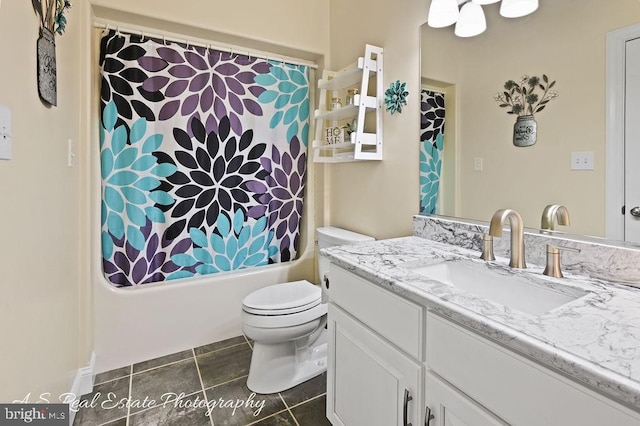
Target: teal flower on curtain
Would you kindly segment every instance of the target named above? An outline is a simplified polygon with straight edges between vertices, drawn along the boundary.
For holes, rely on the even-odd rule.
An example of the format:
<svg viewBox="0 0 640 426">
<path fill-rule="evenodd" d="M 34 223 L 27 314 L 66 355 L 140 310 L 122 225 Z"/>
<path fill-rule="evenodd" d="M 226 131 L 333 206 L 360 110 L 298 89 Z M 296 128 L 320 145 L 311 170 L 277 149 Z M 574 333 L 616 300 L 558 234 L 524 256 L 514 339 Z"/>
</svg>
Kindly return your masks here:
<svg viewBox="0 0 640 426">
<path fill-rule="evenodd" d="M 110 102 L 104 108 L 100 131 L 102 190 L 102 245 L 104 258 L 109 260 L 114 250 L 112 236 L 118 239 L 125 238 L 130 245 L 139 251 L 145 247 L 146 238 L 139 229 L 147 224 L 147 217 L 151 222 L 162 223 L 166 220 L 164 214 L 156 205 L 170 205 L 175 201 L 166 191 L 156 190 L 161 184 L 160 179 L 175 173 L 176 166 L 170 163 L 158 164 L 157 159 L 153 154 L 163 142 L 163 136 L 159 134 L 147 134 L 147 120 L 142 118 L 133 123 L 129 132 L 124 125 L 116 126 L 118 116 L 115 102 Z M 123 216 L 131 223 L 125 226 Z"/>
<path fill-rule="evenodd" d="M 262 74 L 255 77 L 254 81 L 268 89 L 258 96 L 258 101 L 262 104 L 269 104 L 274 103 L 275 112 L 270 121 L 270 128 L 275 128 L 281 123 L 287 126 L 287 141 L 291 141 L 297 135 L 306 147 L 308 143 L 308 133 L 309 127 L 308 120 L 310 111 L 309 100 L 309 84 L 307 74 L 307 67 L 271 62 L 270 74 Z"/>
<path fill-rule="evenodd" d="M 220 214 L 216 222 L 216 231 L 209 235 L 197 228 L 189 228 L 189 234 L 195 247 L 192 254 L 175 254 L 170 258 L 176 265 L 184 267 L 195 267 L 196 273 L 186 270 L 179 271 L 167 277 L 167 279 L 174 279 L 229 271 L 268 264 L 269 257 L 275 255 L 279 250 L 277 245 L 272 245 L 274 233 L 267 230 L 267 218 L 263 217 L 252 223 L 245 223 L 247 219 L 239 208 L 234 214 L 232 223 L 224 213 Z"/>
<path fill-rule="evenodd" d="M 420 152 L 420 177 L 419 179 L 421 192 L 420 209 L 420 213 L 425 213 L 434 214 L 436 211 L 436 205 L 438 197 L 439 185 L 442 165 L 441 154 L 443 147 L 444 139 L 443 134 L 438 134 L 434 144 L 429 141 L 421 141 Z"/>
</svg>

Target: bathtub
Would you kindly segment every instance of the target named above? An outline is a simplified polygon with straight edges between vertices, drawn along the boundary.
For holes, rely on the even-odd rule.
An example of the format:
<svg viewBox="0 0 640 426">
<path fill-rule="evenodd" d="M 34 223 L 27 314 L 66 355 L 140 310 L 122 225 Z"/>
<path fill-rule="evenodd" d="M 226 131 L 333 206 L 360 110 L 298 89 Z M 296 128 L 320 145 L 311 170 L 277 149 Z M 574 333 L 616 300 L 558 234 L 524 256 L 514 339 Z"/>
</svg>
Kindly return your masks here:
<svg viewBox="0 0 640 426">
<path fill-rule="evenodd" d="M 240 335 L 241 331 L 241 301 L 249 293 L 263 286 L 300 279 L 314 281 L 314 246 L 311 238 L 297 261 L 259 267 L 222 274 L 214 274 L 195 279 L 177 280 L 133 287 L 117 288 L 111 285 L 102 274 L 100 266 L 94 268 L 94 336 L 95 372 L 98 373 Z"/>
</svg>

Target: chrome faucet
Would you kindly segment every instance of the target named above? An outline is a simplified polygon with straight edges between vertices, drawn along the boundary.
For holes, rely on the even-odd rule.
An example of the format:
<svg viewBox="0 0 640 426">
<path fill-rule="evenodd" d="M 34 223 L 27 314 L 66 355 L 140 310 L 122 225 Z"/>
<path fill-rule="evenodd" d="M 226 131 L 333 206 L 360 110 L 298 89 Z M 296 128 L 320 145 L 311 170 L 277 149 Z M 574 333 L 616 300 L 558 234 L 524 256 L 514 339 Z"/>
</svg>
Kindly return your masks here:
<svg viewBox="0 0 640 426">
<path fill-rule="evenodd" d="M 566 226 L 570 225 L 569 213 L 567 208 L 562 205 L 547 205 L 544 209 L 542 214 L 541 223 L 541 230 L 554 230 L 554 218 L 557 219 L 557 224 Z"/>
<path fill-rule="evenodd" d="M 508 217 L 510 224 L 511 239 L 510 250 L 510 266 L 514 268 L 526 268 L 525 258 L 524 237 L 524 227 L 522 218 L 519 213 L 511 209 L 502 209 L 495 212 L 491 219 L 489 230 L 489 235 L 495 237 L 501 237 L 503 224 Z"/>
</svg>

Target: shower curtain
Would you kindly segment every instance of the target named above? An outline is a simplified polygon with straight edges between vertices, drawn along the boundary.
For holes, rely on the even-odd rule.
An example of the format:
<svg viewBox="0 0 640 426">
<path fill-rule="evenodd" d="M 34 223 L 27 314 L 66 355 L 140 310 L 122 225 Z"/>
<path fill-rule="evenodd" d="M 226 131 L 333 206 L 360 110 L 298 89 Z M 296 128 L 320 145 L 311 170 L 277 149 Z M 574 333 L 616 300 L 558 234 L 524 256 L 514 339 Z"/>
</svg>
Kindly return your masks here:
<svg viewBox="0 0 640 426">
<path fill-rule="evenodd" d="M 101 79 L 100 151 L 102 186 L 102 250 L 104 275 L 114 286 L 130 286 L 229 271 L 295 259 L 298 250 L 305 184 L 309 119 L 309 67 L 293 65 L 117 32 L 111 29 L 103 34 L 100 51 Z"/>
<path fill-rule="evenodd" d="M 440 187 L 440 180 L 442 168 L 442 156 L 444 145 L 445 99 L 444 94 L 426 89 L 421 90 L 421 124 L 420 147 L 420 213 L 432 214 L 437 213 L 437 206 Z"/>
</svg>

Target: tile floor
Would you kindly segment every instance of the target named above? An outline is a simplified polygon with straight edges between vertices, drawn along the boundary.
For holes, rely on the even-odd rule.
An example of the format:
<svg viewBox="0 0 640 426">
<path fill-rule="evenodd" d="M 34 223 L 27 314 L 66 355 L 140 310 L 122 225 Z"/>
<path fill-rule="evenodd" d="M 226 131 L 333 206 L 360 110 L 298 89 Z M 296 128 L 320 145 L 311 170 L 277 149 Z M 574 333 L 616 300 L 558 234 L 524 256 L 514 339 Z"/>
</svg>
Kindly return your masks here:
<svg viewBox="0 0 640 426">
<path fill-rule="evenodd" d="M 326 373 L 286 391 L 271 395 L 255 395 L 246 387 L 251 355 L 251 344 L 242 336 L 234 338 L 121 368 L 96 375 L 93 393 L 84 395 L 73 426 L 138 426 L 143 425 L 162 426 L 217 426 L 226 425 L 243 426 L 247 425 L 266 426 L 305 426 L 330 425 L 325 416 L 326 394 Z"/>
</svg>

